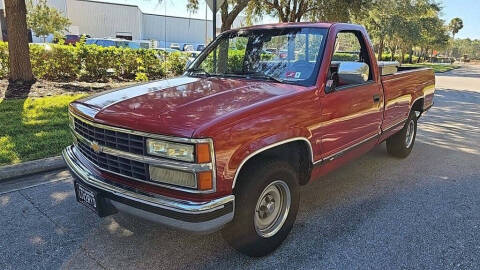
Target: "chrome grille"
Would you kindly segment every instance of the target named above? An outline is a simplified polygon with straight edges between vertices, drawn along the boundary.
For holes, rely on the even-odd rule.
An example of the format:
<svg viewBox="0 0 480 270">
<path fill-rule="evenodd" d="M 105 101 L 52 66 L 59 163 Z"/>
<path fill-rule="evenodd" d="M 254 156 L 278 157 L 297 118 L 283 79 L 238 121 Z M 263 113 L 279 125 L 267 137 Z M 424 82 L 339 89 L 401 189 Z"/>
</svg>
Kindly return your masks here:
<svg viewBox="0 0 480 270">
<path fill-rule="evenodd" d="M 76 118 L 75 119 L 75 131 L 80 135 L 90 141 L 96 141 L 99 145 L 132 153 L 141 155 L 145 155 L 146 148 L 145 147 L 145 138 L 141 136 L 95 127 Z"/>
<path fill-rule="evenodd" d="M 148 164 L 111 155 L 104 153 L 97 153 L 84 143 L 79 141 L 77 145 L 81 153 L 88 159 L 102 169 L 119 174 L 141 180 L 149 181 L 149 173 Z"/>
<path fill-rule="evenodd" d="M 209 138 L 187 138 L 173 137 L 109 126 L 98 123 L 91 122 L 87 119 L 83 120 L 70 112 L 70 118 L 76 149 L 88 160 L 101 170 L 147 183 L 190 193 L 210 193 L 216 191 L 216 176 L 214 162 L 203 164 L 184 162 L 149 156 L 146 152 L 146 138 L 153 138 L 173 142 L 193 144 L 202 143 L 208 143 L 210 147 L 212 160 L 216 160 L 213 151 L 213 141 Z M 162 183 L 150 179 L 149 164 L 174 170 L 183 171 L 194 174 L 198 172 L 211 171 L 213 175 L 213 188 L 209 190 L 199 190 Z"/>
</svg>

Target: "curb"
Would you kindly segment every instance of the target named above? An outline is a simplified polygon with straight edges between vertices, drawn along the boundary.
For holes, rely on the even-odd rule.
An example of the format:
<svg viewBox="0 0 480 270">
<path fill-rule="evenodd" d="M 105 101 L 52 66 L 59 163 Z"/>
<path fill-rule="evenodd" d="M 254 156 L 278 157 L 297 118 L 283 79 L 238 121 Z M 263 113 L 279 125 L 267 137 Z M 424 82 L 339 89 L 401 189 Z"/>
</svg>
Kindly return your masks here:
<svg viewBox="0 0 480 270">
<path fill-rule="evenodd" d="M 0 167 L 0 182 L 14 178 L 16 178 L 43 172 L 47 172 L 64 168 L 67 167 L 61 155 L 53 157 L 31 161 L 29 161 L 17 164 L 4 166 Z"/>
</svg>

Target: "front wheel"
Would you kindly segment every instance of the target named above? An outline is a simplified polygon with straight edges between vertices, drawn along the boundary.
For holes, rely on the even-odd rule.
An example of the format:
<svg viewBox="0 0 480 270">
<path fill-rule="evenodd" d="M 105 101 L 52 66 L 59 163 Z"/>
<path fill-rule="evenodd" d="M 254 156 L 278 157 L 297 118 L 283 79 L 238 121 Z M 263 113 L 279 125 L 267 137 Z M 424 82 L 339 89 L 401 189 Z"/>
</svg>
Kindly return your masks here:
<svg viewBox="0 0 480 270">
<path fill-rule="evenodd" d="M 387 152 L 393 156 L 401 158 L 407 157 L 410 153 L 412 151 L 416 136 L 417 128 L 417 117 L 415 111 L 411 111 L 409 116 L 406 122 L 404 127 L 398 132 L 392 136 L 387 139 L 386 144 L 387 148 Z"/>
<path fill-rule="evenodd" d="M 266 255 L 273 251 L 282 243 L 289 233 L 293 226 L 298 209 L 299 201 L 298 181 L 296 172 L 289 164 L 283 161 L 265 161 L 249 167 L 244 170 L 240 176 L 238 185 L 235 189 L 235 216 L 232 222 L 227 225 L 222 231 L 222 235 L 227 242 L 238 251 L 250 256 L 257 257 Z"/>
</svg>

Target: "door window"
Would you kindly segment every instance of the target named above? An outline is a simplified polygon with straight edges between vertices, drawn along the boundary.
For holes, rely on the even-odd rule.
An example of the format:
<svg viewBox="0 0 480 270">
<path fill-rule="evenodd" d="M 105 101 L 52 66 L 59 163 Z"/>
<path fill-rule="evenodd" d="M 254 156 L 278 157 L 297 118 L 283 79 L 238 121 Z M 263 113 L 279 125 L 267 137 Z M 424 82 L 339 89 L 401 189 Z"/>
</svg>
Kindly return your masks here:
<svg viewBox="0 0 480 270">
<path fill-rule="evenodd" d="M 329 80 L 333 80 L 337 88 L 342 87 L 347 87 L 357 85 L 356 80 L 342 80 L 341 75 L 339 79 L 339 69 L 341 65 L 344 67 L 348 67 L 352 69 L 358 68 L 358 70 L 363 70 L 368 81 L 373 79 L 368 51 L 360 32 L 352 31 L 340 32 L 337 35 L 329 73 Z"/>
</svg>

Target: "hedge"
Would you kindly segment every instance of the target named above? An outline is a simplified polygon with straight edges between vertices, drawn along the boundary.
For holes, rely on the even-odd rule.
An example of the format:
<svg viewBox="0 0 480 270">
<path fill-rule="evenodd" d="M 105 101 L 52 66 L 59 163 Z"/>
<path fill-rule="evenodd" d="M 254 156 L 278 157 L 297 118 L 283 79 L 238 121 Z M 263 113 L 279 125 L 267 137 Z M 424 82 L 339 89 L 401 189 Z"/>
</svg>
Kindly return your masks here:
<svg viewBox="0 0 480 270">
<path fill-rule="evenodd" d="M 159 57 L 157 51 L 152 49 L 139 49 L 108 47 L 102 47 L 95 45 L 91 45 L 79 44 L 78 46 L 55 44 L 42 45 L 38 44 L 30 44 L 30 55 L 33 72 L 36 78 L 51 80 L 58 80 L 105 81 L 110 79 L 117 80 L 145 80 L 162 78 L 168 76 L 175 76 L 183 73 L 188 57 L 185 53 L 177 52 L 170 53 L 165 57 Z M 0 78 L 4 79 L 8 77 L 8 44 L 4 42 L 0 42 Z"/>
</svg>

